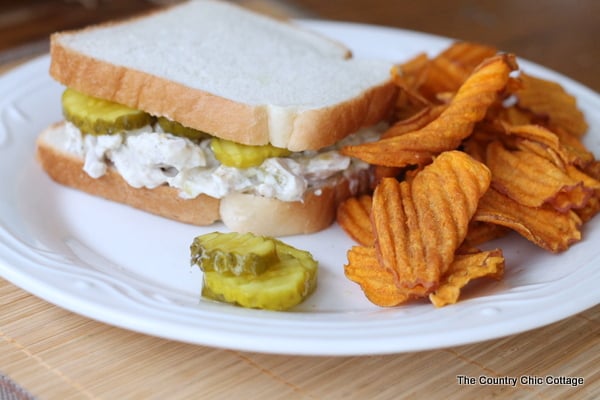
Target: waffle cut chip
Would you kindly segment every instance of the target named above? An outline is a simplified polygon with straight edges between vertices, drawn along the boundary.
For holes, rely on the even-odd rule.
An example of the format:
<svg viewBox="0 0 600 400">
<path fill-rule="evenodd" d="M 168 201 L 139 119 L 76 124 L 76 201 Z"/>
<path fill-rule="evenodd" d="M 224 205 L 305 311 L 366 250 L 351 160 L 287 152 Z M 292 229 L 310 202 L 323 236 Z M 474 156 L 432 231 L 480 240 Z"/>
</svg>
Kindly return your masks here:
<svg viewBox="0 0 600 400">
<path fill-rule="evenodd" d="M 532 149 L 531 144 L 535 144 L 546 152 L 545 157 L 555 160 L 557 165 L 561 164 L 566 165 L 576 165 L 580 167 L 584 167 L 594 160 L 594 156 L 581 142 L 579 138 L 568 134 L 563 130 L 556 128 L 552 131 L 546 127 L 540 125 L 530 124 L 513 125 L 504 123 L 502 125 L 505 133 L 517 141 L 516 145 L 520 148 L 525 148 Z"/>
<path fill-rule="evenodd" d="M 337 222 L 348 235 L 357 242 L 365 246 L 372 246 L 374 239 L 371 223 L 370 216 L 372 205 L 372 197 L 369 195 L 363 195 L 359 197 L 350 197 L 339 205 L 337 213 Z"/>
<path fill-rule="evenodd" d="M 501 225 L 517 232 L 522 236 L 542 248 L 551 252 L 556 253 L 566 250 L 574 243 L 581 240 L 581 230 L 582 220 L 574 211 L 560 212 L 550 206 L 530 207 L 519 203 L 509 197 L 504 195 L 491 187 L 481 199 L 473 220 Z"/>
<path fill-rule="evenodd" d="M 340 150 L 345 155 L 355 157 L 373 165 L 381 165 L 395 167 L 403 167 L 409 165 L 422 165 L 430 162 L 434 156 L 443 152 L 456 149 L 464 139 L 471 134 L 475 123 L 483 119 L 489 107 L 499 100 L 499 92 L 505 88 L 511 72 L 517 68 L 515 56 L 507 54 L 503 54 L 486 59 L 481 63 L 459 88 L 449 104 L 438 117 L 421 129 L 403 134 L 364 144 L 344 147 Z"/>
<path fill-rule="evenodd" d="M 344 271 L 347 278 L 360 286 L 366 298 L 374 304 L 383 307 L 390 307 L 402 304 L 413 298 L 424 296 L 422 290 L 410 290 L 400 287 L 395 284 L 395 277 L 393 272 L 381 266 L 378 260 L 375 248 L 363 246 L 354 246 L 347 253 L 348 262 L 344 267 Z"/>
<path fill-rule="evenodd" d="M 471 281 L 478 278 L 486 277 L 496 279 L 501 279 L 504 273 L 505 261 L 501 249 L 497 249 L 490 251 L 483 251 L 470 254 L 465 254 L 457 255 L 450 268 L 437 290 L 429 295 L 429 299 L 434 306 L 440 307 L 456 303 L 460 296 L 462 289 Z"/>
<path fill-rule="evenodd" d="M 588 127 L 584 115 L 577 106 L 575 97 L 566 92 L 562 86 L 555 82 L 542 79 L 521 72 L 520 77 L 522 84 L 520 89 L 516 90 L 515 95 L 517 98 L 519 107 L 530 111 L 543 120 L 547 120 L 547 124 L 551 127 L 558 127 L 564 129 L 571 134 L 578 137 L 583 135 L 587 131 Z"/>
<path fill-rule="evenodd" d="M 442 154 L 415 176 L 410 182 L 399 182 L 392 178 L 384 179 L 374 191 L 371 216 L 375 238 L 375 246 L 377 257 L 381 266 L 393 274 L 395 284 L 402 289 L 427 294 L 436 289 L 453 260 L 457 249 L 466 237 L 470 219 L 475 212 L 480 198 L 488 188 L 491 176 L 487 168 L 461 151 L 450 151 Z"/>
<path fill-rule="evenodd" d="M 493 177 L 492 186 L 517 202 L 528 207 L 539 207 L 545 204 L 549 204 L 559 211 L 563 212 L 584 207 L 587 203 L 592 194 L 592 189 L 585 186 L 582 180 L 572 177 L 564 169 L 559 167 L 548 159 L 530 151 L 517 150 L 513 151 L 506 149 L 500 141 L 495 141 L 487 147 L 486 165 L 490 168 Z"/>
<path fill-rule="evenodd" d="M 446 93 L 455 93 L 477 66 L 486 59 L 494 56 L 497 52 L 496 48 L 475 43 L 458 41 L 453 43 L 447 48 L 436 56 L 432 58 L 427 68 L 424 81 L 420 87 L 420 91 L 424 96 L 433 100 L 438 100 Z"/>
<path fill-rule="evenodd" d="M 396 101 L 395 114 L 396 118 L 400 119 L 404 119 L 409 117 L 426 107 L 431 106 L 431 102 L 420 93 L 419 89 L 426 77 L 427 68 L 429 64 L 429 58 L 425 53 L 421 53 L 405 62 L 392 68 L 391 73 L 392 78 L 395 84 L 400 90 Z"/>
<path fill-rule="evenodd" d="M 437 307 L 456 303 L 471 281 L 484 277 L 501 279 L 506 262 L 501 249 L 483 251 L 476 248 L 513 231 L 546 251 L 559 254 L 582 239 L 582 226 L 600 212 L 600 163 L 583 140 L 588 126 L 575 98 L 558 83 L 531 76 L 518 69 L 515 55 L 498 53 L 496 48 L 456 41 L 434 57 L 422 53 L 394 67 L 390 73 L 399 93 L 389 128 L 375 141 L 342 147 L 341 152 L 370 164 L 374 177 L 371 182 L 373 196 L 348 200 L 339 208 L 338 223 L 359 245 L 348 251 L 348 264 L 344 266 L 346 277 L 359 284 L 368 299 L 379 306 L 394 306 L 413 300 L 427 299 Z"/>
<path fill-rule="evenodd" d="M 470 253 L 473 249 L 487 242 L 506 236 L 510 231 L 510 229 L 500 225 L 480 221 L 470 220 L 469 226 L 466 237 L 460 247 L 457 251 L 457 255 Z"/>
</svg>

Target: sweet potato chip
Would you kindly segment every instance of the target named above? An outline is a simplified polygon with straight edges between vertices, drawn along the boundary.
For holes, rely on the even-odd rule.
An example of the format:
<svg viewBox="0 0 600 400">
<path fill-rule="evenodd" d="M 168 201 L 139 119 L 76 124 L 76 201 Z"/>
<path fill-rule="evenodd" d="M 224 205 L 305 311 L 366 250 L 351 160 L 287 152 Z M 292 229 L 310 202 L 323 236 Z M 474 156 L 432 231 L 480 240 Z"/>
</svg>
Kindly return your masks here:
<svg viewBox="0 0 600 400">
<path fill-rule="evenodd" d="M 458 254 L 463 254 L 482 244 L 504 236 L 510 231 L 508 228 L 498 225 L 479 221 L 471 221 L 468 228 L 467 235 L 459 248 L 456 252 Z"/>
<path fill-rule="evenodd" d="M 515 94 L 518 99 L 518 106 L 532 111 L 534 114 L 548 118 L 550 126 L 557 126 L 576 136 L 581 136 L 587 131 L 588 127 L 583 114 L 577 107 L 576 99 L 565 91 L 562 86 L 558 83 L 534 77 L 524 73 L 520 73 L 520 79 L 523 85 L 521 89 L 516 91 Z"/>
<path fill-rule="evenodd" d="M 497 140 L 499 135 L 504 135 L 504 131 L 493 124 L 485 122 L 481 122 L 476 124 L 470 136 L 462 144 L 461 149 L 479 162 L 485 163 L 487 148 L 490 143 Z"/>
<path fill-rule="evenodd" d="M 471 281 L 478 278 L 487 277 L 495 279 L 499 279 L 503 276 L 505 264 L 505 260 L 500 249 L 490 251 L 480 252 L 472 254 L 457 255 L 451 266 L 447 275 L 443 278 L 442 282 L 437 290 L 429 295 L 429 299 L 436 307 L 440 307 L 451 304 L 455 304 L 458 300 L 462 289 Z"/>
<path fill-rule="evenodd" d="M 385 138 L 403 135 L 423 128 L 437 118 L 444 111 L 447 106 L 445 105 L 439 105 L 437 106 L 429 106 L 425 107 L 415 114 L 408 118 L 398 121 L 394 124 L 386 131 L 384 133 L 381 138 Z"/>
<path fill-rule="evenodd" d="M 413 295 L 406 289 L 399 288 L 395 283 L 395 277 L 393 273 L 379 265 L 374 247 L 354 246 L 347 252 L 348 264 L 345 265 L 344 270 L 346 277 L 355 283 L 359 284 L 365 295 L 373 304 L 384 307 L 395 306 L 403 303 L 410 299 Z"/>
<path fill-rule="evenodd" d="M 435 57 L 431 59 L 426 72 L 426 78 L 420 87 L 420 91 L 428 98 L 432 100 L 440 100 L 440 94 L 453 93 L 457 91 L 478 65 L 486 59 L 492 57 L 497 53 L 497 49 L 491 47 L 469 42 L 455 42 Z"/>
<path fill-rule="evenodd" d="M 594 168 L 590 168 L 584 171 L 574 166 L 570 165 L 567 168 L 567 172 L 573 179 L 581 181 L 585 187 L 592 191 L 592 195 L 584 207 L 574 210 L 583 222 L 587 222 L 593 217 L 600 212 L 600 180 L 594 177 L 589 175 L 589 173 L 595 174 Z M 597 164 L 598 163 L 594 163 L 590 165 Z"/>
<path fill-rule="evenodd" d="M 502 194 L 491 187 L 481 199 L 473 220 L 496 224 L 510 228 L 545 250 L 556 253 L 566 250 L 570 245 L 582 239 L 580 229 L 582 222 L 578 215 L 573 210 L 562 213 L 549 206 L 529 207 L 521 204 Z"/>
<path fill-rule="evenodd" d="M 505 148 L 501 142 L 497 141 L 490 144 L 487 149 L 486 162 L 492 173 L 492 186 L 520 204 L 531 207 L 539 207 L 545 204 L 550 204 L 560 211 L 584 207 L 591 195 L 591 190 L 583 186 L 582 182 L 572 178 L 567 173 L 545 158 L 531 152 L 521 151 L 511 151 Z"/>
<path fill-rule="evenodd" d="M 337 213 L 337 222 L 351 238 L 360 244 L 366 246 L 372 246 L 374 241 L 374 237 L 371 225 L 370 212 L 371 214 L 372 197 L 368 195 L 361 195 L 363 196 L 349 198 L 340 204 Z"/>
<path fill-rule="evenodd" d="M 438 57 L 442 58 L 446 58 L 457 64 L 461 65 L 464 70 L 468 72 L 467 75 L 482 62 L 486 59 L 495 56 L 498 50 L 494 47 L 471 42 L 458 41 L 453 43 L 440 53 Z"/>
<path fill-rule="evenodd" d="M 393 68 L 391 72 L 392 78 L 397 85 L 405 88 L 411 91 L 418 91 L 418 88 L 422 85 L 426 78 L 427 69 L 431 60 L 426 53 L 421 53 L 403 63 Z"/>
<path fill-rule="evenodd" d="M 553 149 L 544 145 L 540 143 L 529 140 L 519 140 L 514 143 L 515 150 L 519 150 L 524 154 L 530 153 L 546 160 L 552 164 L 556 167 L 561 170 L 565 170 L 567 165 L 564 161 L 563 157 Z"/>
<path fill-rule="evenodd" d="M 423 53 L 391 69 L 392 80 L 400 89 L 391 126 L 378 141 L 341 148 L 343 154 L 360 159 L 370 164 L 375 177 L 372 181 L 373 195 L 349 200 L 339 207 L 338 222 L 349 235 L 361 245 L 350 249 L 344 271 L 349 279 L 359 284 L 368 299 L 379 306 L 392 306 L 402 304 L 412 299 L 427 297 L 437 307 L 456 303 L 467 284 L 480 277 L 501 278 L 506 267 L 501 249 L 484 252 L 475 247 L 513 231 L 545 250 L 556 253 L 564 251 L 581 239 L 581 225 L 600 212 L 600 163 L 581 140 L 588 126 L 573 97 L 558 84 L 522 73 L 512 74 L 517 68 L 515 55 L 498 54 L 495 48 L 457 41 L 433 58 Z"/>
<path fill-rule="evenodd" d="M 434 290 L 454 258 L 454 253 L 466 236 L 469 222 L 477 207 L 478 200 L 485 192 L 490 182 L 489 170 L 482 164 L 474 160 L 463 152 L 452 151 L 443 153 L 435 159 L 433 163 L 418 173 L 411 182 L 399 182 L 390 178 L 384 179 L 374 192 L 371 216 L 376 239 L 375 244 L 379 261 L 382 266 L 395 274 L 398 285 L 408 289 L 422 287 L 426 292 Z"/>
<path fill-rule="evenodd" d="M 557 135 L 564 150 L 569 156 L 568 161 L 572 164 L 576 165 L 582 168 L 595 161 L 595 157 L 593 153 L 586 148 L 582 141 L 582 138 L 568 133 L 563 129 L 559 127 L 554 127 L 552 131 Z"/>
<path fill-rule="evenodd" d="M 600 192 L 596 191 L 594 195 L 588 202 L 585 207 L 574 211 L 579 217 L 583 223 L 587 222 L 600 212 Z"/>
<path fill-rule="evenodd" d="M 582 170 L 585 174 L 594 179 L 600 181 L 600 161 L 598 161 L 594 160 L 586 165 L 586 166 L 582 168 Z"/>
<path fill-rule="evenodd" d="M 373 178 L 371 184 L 371 189 L 374 189 L 379 183 L 382 179 L 388 177 L 393 178 L 397 178 L 403 176 L 407 171 L 406 169 L 398 167 L 390 167 L 375 165 L 377 166 L 372 166 L 372 170 Z"/>
<path fill-rule="evenodd" d="M 577 137 L 564 133 L 564 130 L 557 128 L 551 130 L 543 126 L 530 124 L 518 125 L 512 125 L 504 123 L 503 127 L 506 133 L 511 136 L 518 138 L 526 142 L 533 142 L 538 144 L 549 151 L 559 156 L 562 164 L 574 164 L 580 166 L 586 165 L 594 159 L 593 154 L 587 150 Z M 561 165 L 557 161 L 556 165 Z"/>
<path fill-rule="evenodd" d="M 419 88 L 426 78 L 426 74 L 429 63 L 429 57 L 423 53 L 400 65 L 393 67 L 391 73 L 395 85 L 401 89 L 396 102 L 395 114 L 398 119 L 404 119 L 424 108 L 430 106 L 430 101 L 420 93 Z"/>
<path fill-rule="evenodd" d="M 488 59 L 482 63 L 464 83 L 460 88 L 450 104 L 437 118 L 423 128 L 419 130 L 369 143 L 353 146 L 344 147 L 341 151 L 346 155 L 358 158 L 371 164 L 401 167 L 412 164 L 422 164 L 429 161 L 433 156 L 442 152 L 456 149 L 463 140 L 471 134 L 475 122 L 479 121 L 484 117 L 489 106 L 498 100 L 498 92 L 502 90 L 508 79 L 510 72 L 516 68 L 516 62 L 514 56 L 504 54 Z"/>
<path fill-rule="evenodd" d="M 495 110 L 496 112 L 492 119 L 494 120 L 503 122 L 514 126 L 534 124 L 539 121 L 537 116 L 528 110 L 526 110 L 513 106 L 509 107 L 505 107 L 499 108 Z"/>
</svg>

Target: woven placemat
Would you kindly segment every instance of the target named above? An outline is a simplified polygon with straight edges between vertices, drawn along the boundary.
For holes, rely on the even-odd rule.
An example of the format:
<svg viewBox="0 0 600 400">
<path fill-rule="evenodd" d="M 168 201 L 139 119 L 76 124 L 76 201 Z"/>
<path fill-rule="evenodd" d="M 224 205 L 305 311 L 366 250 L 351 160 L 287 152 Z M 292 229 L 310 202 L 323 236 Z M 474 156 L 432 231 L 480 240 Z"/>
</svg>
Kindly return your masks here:
<svg viewBox="0 0 600 400">
<path fill-rule="evenodd" d="M 24 389 L 0 371 L 0 400 L 34 400 L 35 398 Z"/>
</svg>

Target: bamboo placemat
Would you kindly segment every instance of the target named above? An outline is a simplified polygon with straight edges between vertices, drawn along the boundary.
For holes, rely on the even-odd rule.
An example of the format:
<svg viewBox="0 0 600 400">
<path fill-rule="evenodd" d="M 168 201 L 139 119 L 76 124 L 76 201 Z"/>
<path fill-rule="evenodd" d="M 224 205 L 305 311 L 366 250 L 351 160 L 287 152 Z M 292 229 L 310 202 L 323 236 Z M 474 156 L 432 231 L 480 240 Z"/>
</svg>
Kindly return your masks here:
<svg viewBox="0 0 600 400">
<path fill-rule="evenodd" d="M 510 398 L 515 399 L 600 399 L 600 305 L 554 324 L 525 333 L 487 342 L 432 351 L 391 355 L 356 357 L 308 357 L 258 354 L 190 345 L 140 334 L 103 324 L 56 307 L 33 296 L 0 278 L 0 374 L 11 390 L 15 399 L 26 399 L 28 393 L 19 391 L 19 387 L 41 399 L 229 399 L 237 397 L 247 399 L 414 399 Z M 544 383 L 547 376 L 573 380 L 583 379 L 583 384 L 576 385 Z M 528 384 L 494 384 L 507 378 L 530 380 Z M 258 9 L 264 6 L 264 0 L 247 0 L 248 4 Z M 20 63 L 0 66 L 0 74 Z M 291 9 L 275 8 L 280 15 L 290 14 Z M 475 379 L 477 383 L 470 385 L 461 376 Z M 533 384 L 537 378 L 544 380 L 543 384 Z M 478 379 L 489 379 L 490 383 L 482 383 Z"/>
<path fill-rule="evenodd" d="M 600 399 L 600 306 L 552 325 L 503 339 L 433 351 L 391 355 L 355 357 L 318 357 L 271 355 L 226 350 L 186 344 L 139 334 L 97 322 L 61 309 L 32 296 L 4 280 L 0 280 L 0 370 L 41 399 L 230 399 L 234 398 L 287 399 L 435 399 L 482 398 L 555 399 Z M 458 376 L 499 378 L 506 377 L 553 377 L 583 378 L 584 383 L 575 387 L 567 385 L 526 385 L 460 384 Z"/>
</svg>

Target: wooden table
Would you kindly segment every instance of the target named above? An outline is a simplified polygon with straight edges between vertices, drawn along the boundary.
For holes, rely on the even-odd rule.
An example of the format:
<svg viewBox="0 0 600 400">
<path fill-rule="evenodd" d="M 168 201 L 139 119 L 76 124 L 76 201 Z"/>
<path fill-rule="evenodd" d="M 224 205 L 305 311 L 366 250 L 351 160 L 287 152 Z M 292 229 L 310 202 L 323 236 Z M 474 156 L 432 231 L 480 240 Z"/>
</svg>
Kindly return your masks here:
<svg viewBox="0 0 600 400">
<path fill-rule="evenodd" d="M 17 398 L 26 399 L 26 391 L 42 399 L 185 399 L 189 398 L 210 399 L 249 398 L 274 399 L 392 399 L 517 398 L 521 399 L 600 398 L 600 305 L 557 323 L 525 333 L 481 343 L 415 353 L 357 357 L 320 357 L 269 355 L 195 346 L 134 333 L 90 320 L 44 302 L 0 278 L 0 371 L 13 381 L 0 380 L 0 393 L 15 382 L 24 390 Z M 359 1 L 331 1 L 303 0 L 276 3 L 258 0 L 243 3 L 280 15 L 305 16 L 386 24 L 470 40 L 483 40 L 559 71 L 599 91 L 600 82 L 595 70 L 599 60 L 596 46 L 598 2 L 592 0 L 573 2 L 554 2 L 532 11 L 532 2 L 512 1 L 501 2 L 441 1 L 428 0 L 419 5 L 381 0 Z M 544 377 L 549 376 L 584 378 L 584 385 L 468 385 L 458 377 Z M 0 73 L 21 63 L 19 58 L 3 65 Z M 520 10 L 528 10 L 528 16 L 516 17 Z"/>
</svg>

